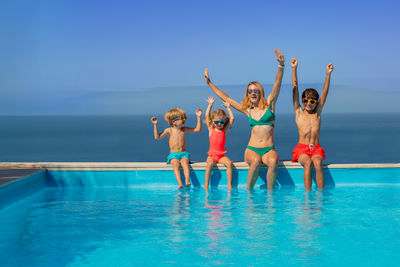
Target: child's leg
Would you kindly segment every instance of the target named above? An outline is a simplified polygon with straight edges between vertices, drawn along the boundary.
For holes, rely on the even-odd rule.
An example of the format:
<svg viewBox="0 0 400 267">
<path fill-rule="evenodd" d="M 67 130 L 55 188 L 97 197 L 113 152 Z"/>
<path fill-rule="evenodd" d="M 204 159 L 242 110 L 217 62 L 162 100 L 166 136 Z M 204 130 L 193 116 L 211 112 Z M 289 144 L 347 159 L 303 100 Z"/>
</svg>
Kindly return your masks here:
<svg viewBox="0 0 400 267">
<path fill-rule="evenodd" d="M 225 165 L 226 167 L 226 172 L 228 184 L 228 188 L 231 189 L 232 189 L 232 162 L 228 157 L 224 156 L 218 161 L 221 163 Z"/>
<path fill-rule="evenodd" d="M 312 186 L 312 169 L 313 163 L 310 157 L 306 154 L 302 154 L 298 159 L 298 162 L 303 165 L 304 169 L 303 178 L 305 187 L 307 191 L 310 191 Z"/>
<path fill-rule="evenodd" d="M 247 190 L 249 190 L 253 188 L 257 180 L 259 172 L 259 168 L 261 161 L 261 157 L 257 153 L 252 150 L 246 148 L 245 153 L 245 162 L 249 165 L 247 183 Z"/>
<path fill-rule="evenodd" d="M 208 155 L 207 162 L 205 176 L 205 180 L 204 189 L 206 189 L 207 190 L 209 186 L 209 182 L 213 166 L 214 166 L 215 162 L 213 158 L 209 156 Z"/>
<path fill-rule="evenodd" d="M 262 162 L 268 166 L 267 177 L 267 189 L 269 190 L 273 189 L 276 181 L 277 173 L 278 175 L 278 170 L 277 166 L 279 161 L 279 157 L 276 151 L 272 150 L 264 154 L 262 158 Z"/>
<path fill-rule="evenodd" d="M 187 158 L 182 158 L 180 162 L 181 163 L 185 178 L 185 186 L 189 186 L 191 185 L 190 180 L 190 176 L 189 159 Z"/>
<path fill-rule="evenodd" d="M 181 179 L 180 168 L 179 169 L 180 163 L 178 159 L 172 159 L 170 162 L 173 168 L 174 173 L 179 186 L 178 189 L 182 188 L 183 186 Z"/>
<path fill-rule="evenodd" d="M 319 155 L 316 155 L 311 157 L 311 159 L 315 169 L 316 173 L 316 179 L 317 185 L 320 189 L 324 189 L 324 177 L 322 161 L 323 163 L 323 157 Z"/>
</svg>

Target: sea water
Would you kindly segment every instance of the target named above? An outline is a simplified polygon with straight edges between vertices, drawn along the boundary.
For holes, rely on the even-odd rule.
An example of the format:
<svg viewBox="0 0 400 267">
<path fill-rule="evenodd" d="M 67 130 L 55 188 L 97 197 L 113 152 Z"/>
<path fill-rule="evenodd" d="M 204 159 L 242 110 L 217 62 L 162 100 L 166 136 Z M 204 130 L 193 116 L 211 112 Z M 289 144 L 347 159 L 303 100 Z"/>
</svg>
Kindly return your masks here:
<svg viewBox="0 0 400 267">
<path fill-rule="evenodd" d="M 151 115 L 136 115 L 134 116 L 0 116 L 0 162 L 27 161 L 41 162 L 48 161 L 70 161 L 131 162 L 166 161 L 169 151 L 167 138 L 158 141 L 154 140 L 153 131 L 153 126 L 150 121 Z M 386 163 L 399 162 L 400 140 L 400 114 L 327 114 L 322 117 L 320 144 L 326 151 L 326 163 Z M 298 134 L 293 114 L 277 114 L 276 118 L 274 142 L 281 161 L 291 159 L 291 153 L 298 141 Z M 250 135 L 250 128 L 244 115 L 235 112 L 236 120 L 231 131 L 227 135 L 227 156 L 236 161 L 243 161 L 244 154 Z M 191 154 L 191 161 L 205 161 L 209 145 L 207 128 L 203 125 L 202 133 L 186 134 L 187 149 Z M 159 131 L 163 131 L 168 125 L 159 114 Z M 185 125 L 195 127 L 196 118 L 190 115 Z"/>
</svg>

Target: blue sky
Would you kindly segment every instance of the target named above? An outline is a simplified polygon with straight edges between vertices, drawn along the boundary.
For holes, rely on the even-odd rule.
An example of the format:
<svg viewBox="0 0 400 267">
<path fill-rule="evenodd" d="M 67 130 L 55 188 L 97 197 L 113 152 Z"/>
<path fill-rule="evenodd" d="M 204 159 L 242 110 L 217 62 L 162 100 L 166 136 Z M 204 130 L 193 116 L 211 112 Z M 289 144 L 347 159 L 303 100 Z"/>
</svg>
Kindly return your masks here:
<svg viewBox="0 0 400 267">
<path fill-rule="evenodd" d="M 261 81 L 267 89 L 274 79 L 277 69 L 273 48 L 283 50 L 287 64 L 284 83 L 291 83 L 290 57 L 299 58 L 299 86 L 323 83 L 326 64 L 332 62 L 335 68 L 332 78 L 332 99 L 328 111 L 365 112 L 392 112 L 399 111 L 396 104 L 400 100 L 398 66 L 400 59 L 399 3 L 395 1 L 163 1 L 15 1 L 2 0 L 0 4 L 0 114 L 110 114 L 117 113 L 126 114 L 162 112 L 159 107 L 203 105 L 203 99 L 195 99 L 211 94 L 205 91 L 199 94 L 187 94 L 185 98 L 180 96 L 184 90 L 204 90 L 203 69 L 208 66 L 212 80 L 219 85 L 233 85 L 239 97 L 242 93 L 239 87 L 253 80 Z M 290 93 L 279 99 L 283 105 L 290 106 Z M 376 101 L 380 97 L 389 101 Z"/>
</svg>

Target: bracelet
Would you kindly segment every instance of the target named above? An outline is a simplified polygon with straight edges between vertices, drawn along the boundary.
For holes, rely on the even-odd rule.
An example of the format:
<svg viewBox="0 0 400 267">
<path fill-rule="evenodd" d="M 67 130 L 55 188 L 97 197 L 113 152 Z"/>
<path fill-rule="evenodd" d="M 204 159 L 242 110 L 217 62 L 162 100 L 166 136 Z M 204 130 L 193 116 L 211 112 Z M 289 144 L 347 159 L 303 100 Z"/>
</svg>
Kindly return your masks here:
<svg viewBox="0 0 400 267">
<path fill-rule="evenodd" d="M 278 67 L 283 69 L 284 67 L 284 65 L 279 64 Z"/>
</svg>

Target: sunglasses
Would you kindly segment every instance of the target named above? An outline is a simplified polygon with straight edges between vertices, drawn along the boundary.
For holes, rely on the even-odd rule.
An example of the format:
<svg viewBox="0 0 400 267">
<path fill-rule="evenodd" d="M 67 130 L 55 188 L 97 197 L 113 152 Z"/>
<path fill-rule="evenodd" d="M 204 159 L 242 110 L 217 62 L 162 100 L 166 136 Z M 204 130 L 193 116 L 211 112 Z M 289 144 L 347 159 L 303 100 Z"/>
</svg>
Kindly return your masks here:
<svg viewBox="0 0 400 267">
<path fill-rule="evenodd" d="M 224 125 L 226 122 L 222 120 L 217 120 L 219 121 L 213 121 L 214 124 L 220 124 Z"/>
<path fill-rule="evenodd" d="M 252 93 L 256 94 L 260 94 L 260 90 L 256 89 L 252 90 L 254 89 L 249 89 L 248 92 L 248 94 L 254 94 Z"/>
<path fill-rule="evenodd" d="M 182 116 L 180 116 L 175 118 L 171 121 L 184 120 L 186 119 Z"/>
<path fill-rule="evenodd" d="M 302 100 L 304 104 L 305 104 L 309 103 L 313 105 L 314 104 L 318 102 L 318 100 L 306 98 L 303 98 Z"/>
</svg>

